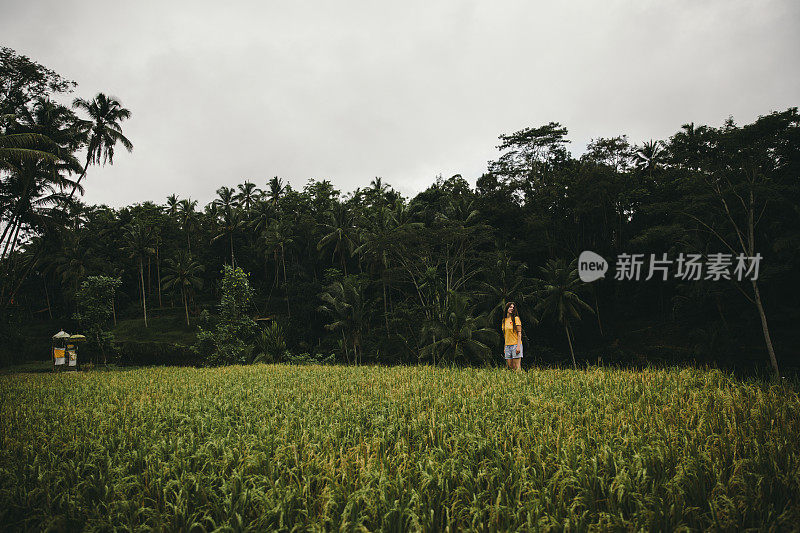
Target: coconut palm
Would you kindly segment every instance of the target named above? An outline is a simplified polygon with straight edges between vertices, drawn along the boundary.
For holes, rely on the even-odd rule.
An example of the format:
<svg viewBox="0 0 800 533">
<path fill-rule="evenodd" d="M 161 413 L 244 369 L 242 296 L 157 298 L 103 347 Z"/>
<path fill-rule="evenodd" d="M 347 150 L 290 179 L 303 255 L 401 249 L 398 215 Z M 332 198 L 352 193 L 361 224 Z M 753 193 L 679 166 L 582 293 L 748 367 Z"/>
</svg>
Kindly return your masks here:
<svg viewBox="0 0 800 533">
<path fill-rule="evenodd" d="M 266 192 L 266 195 L 274 206 L 276 206 L 279 199 L 286 191 L 286 187 L 281 179 L 276 176 L 267 182 L 268 188 Z"/>
<path fill-rule="evenodd" d="M 574 320 L 581 320 L 581 310 L 593 313 L 592 307 L 581 299 L 581 295 L 587 286 L 579 279 L 576 266 L 578 260 L 573 260 L 568 266 L 563 259 L 554 260 L 550 259 L 541 270 L 544 277 L 535 280 L 541 287 L 534 292 L 539 301 L 534 310 L 543 317 L 550 316 L 564 327 L 573 361 L 573 367 L 577 369 L 572 341 L 570 322 Z"/>
<path fill-rule="evenodd" d="M 332 247 L 332 259 L 338 252 L 344 274 L 347 275 L 347 267 L 345 257 L 346 253 L 349 257 L 352 251 L 355 247 L 355 242 L 357 230 L 354 224 L 352 213 L 346 204 L 337 202 L 326 214 L 327 222 L 320 225 L 324 235 L 318 243 L 317 248 L 320 251 L 328 247 Z"/>
<path fill-rule="evenodd" d="M 528 311 L 533 309 L 529 306 L 521 305 L 525 303 L 531 290 L 530 281 L 526 276 L 527 268 L 525 264 L 513 260 L 508 253 L 498 252 L 492 264 L 487 270 L 489 281 L 482 281 L 478 283 L 478 294 L 481 299 L 482 309 L 488 310 L 488 318 L 491 324 L 498 324 L 502 321 L 505 305 L 509 302 L 517 302 L 518 310 L 524 322 L 530 324 L 536 324 L 536 317 Z"/>
<path fill-rule="evenodd" d="M 166 206 L 166 210 L 167 214 L 171 217 L 175 217 L 179 210 L 179 206 L 180 202 L 177 195 L 173 194 L 167 197 Z"/>
<path fill-rule="evenodd" d="M 68 108 L 40 98 L 29 113 L 26 109 L 23 116 L 4 117 L 0 131 L 0 169 L 4 170 L 4 178 L 0 184 L 0 219 L 7 219 L 0 241 L 3 246 L 3 256 L 14 251 L 23 218 L 35 217 L 34 212 L 44 206 L 53 205 L 61 201 L 61 190 L 75 184 L 66 175 L 80 171 L 80 164 L 71 154 L 79 143 L 74 124 L 76 117 Z"/>
<path fill-rule="evenodd" d="M 475 200 L 465 196 L 460 196 L 448 195 L 444 200 L 443 210 L 436 219 L 441 222 L 449 222 L 456 225 L 465 226 L 475 223 L 479 215 Z"/>
<path fill-rule="evenodd" d="M 288 285 L 287 283 L 285 253 L 286 248 L 293 243 L 294 237 L 292 231 L 292 227 L 286 219 L 280 219 L 267 227 L 261 235 L 265 256 L 272 254 L 275 262 L 275 271 L 273 287 L 277 286 L 278 280 L 278 266 L 282 263 L 283 269 L 284 286 L 286 291 L 287 309 L 287 314 L 291 317 Z M 272 288 L 268 297 L 271 298 Z"/>
<path fill-rule="evenodd" d="M 460 271 L 460 278 L 448 284 L 448 289 L 460 290 L 469 279 L 478 273 L 477 269 L 468 268 L 467 264 L 472 256 L 471 252 L 474 248 L 476 238 L 479 234 L 476 224 L 479 214 L 474 200 L 465 195 L 458 195 L 448 194 L 443 199 L 442 211 L 434 216 L 435 221 L 447 228 L 447 233 L 453 238 L 449 246 L 448 259 L 446 267 L 450 273 L 450 279 L 455 278 L 455 274 Z M 449 259 L 452 252 L 452 260 Z"/>
<path fill-rule="evenodd" d="M 267 228 L 271 221 L 275 220 L 277 216 L 277 212 L 272 203 L 259 199 L 254 204 L 250 222 L 250 229 L 256 234 L 260 234 Z"/>
<path fill-rule="evenodd" d="M 214 199 L 212 203 L 216 204 L 221 211 L 229 210 L 235 208 L 235 191 L 231 187 L 223 186 L 216 190 L 218 198 Z"/>
<path fill-rule="evenodd" d="M 237 185 L 238 193 L 235 194 L 234 199 L 245 212 L 249 212 L 252 206 L 262 193 L 262 191 L 256 187 L 254 183 L 246 181 L 242 184 Z"/>
<path fill-rule="evenodd" d="M 131 112 L 122 106 L 116 98 L 99 92 L 93 100 L 89 101 L 77 97 L 73 102 L 73 107 L 84 110 L 88 113 L 90 120 L 83 122 L 87 139 L 87 151 L 86 162 L 83 169 L 70 194 L 70 199 L 85 175 L 90 164 L 98 165 L 108 163 L 113 165 L 114 150 L 117 143 L 121 144 L 129 153 L 133 148 L 132 142 L 122 133 L 120 122 L 131 117 Z"/>
<path fill-rule="evenodd" d="M 375 177 L 370 183 L 368 188 L 363 192 L 368 205 L 373 208 L 377 207 L 384 206 L 391 202 L 391 198 L 388 197 L 392 189 L 389 185 L 384 183 L 381 177 Z"/>
<path fill-rule="evenodd" d="M 0 169 L 6 169 L 21 162 L 37 162 L 44 161 L 55 163 L 69 158 L 71 162 L 78 162 L 70 155 L 80 143 L 80 135 L 75 126 L 77 118 L 72 111 L 41 96 L 34 102 L 32 110 L 23 109 L 17 114 L 0 115 Z M 77 168 L 81 168 L 79 162 Z"/>
<path fill-rule="evenodd" d="M 152 228 L 140 221 L 134 221 L 131 225 L 126 228 L 124 236 L 124 248 L 128 253 L 130 258 L 138 259 L 140 274 L 140 286 L 142 301 L 142 305 L 145 327 L 147 327 L 147 317 L 146 292 L 144 278 L 144 259 L 154 252 L 154 239 Z"/>
<path fill-rule="evenodd" d="M 58 255 L 63 246 L 61 233 L 68 225 L 68 219 L 60 208 L 54 207 L 46 207 L 47 199 L 43 198 L 36 202 L 32 209 L 25 209 L 22 224 L 28 231 L 24 248 L 11 255 L 4 261 L 5 272 L 0 272 L 0 308 L 5 309 L 13 301 L 29 274 L 42 264 L 46 263 L 45 259 L 50 258 L 49 264 Z"/>
<path fill-rule="evenodd" d="M 58 250 L 52 260 L 55 271 L 60 277 L 63 284 L 72 287 L 73 293 L 77 293 L 80 283 L 86 276 L 89 269 L 90 258 L 88 248 L 83 245 L 80 233 L 75 231 L 67 230 L 62 235 L 62 245 Z"/>
<path fill-rule="evenodd" d="M 365 282 L 355 276 L 348 276 L 327 286 L 325 292 L 319 295 L 323 303 L 318 307 L 318 311 L 328 314 L 332 321 L 324 326 L 328 331 L 341 330 L 342 336 L 342 343 L 346 359 L 349 363 L 348 345 L 352 348 L 355 363 L 363 362 L 362 341 L 362 336 L 369 319 L 371 306 L 365 295 Z"/>
<path fill-rule="evenodd" d="M 389 333 L 388 312 L 387 279 L 386 274 L 390 260 L 389 247 L 392 241 L 392 232 L 396 223 L 394 219 L 392 210 L 388 207 L 382 206 L 370 212 L 371 216 L 365 217 L 360 236 L 360 244 L 352 251 L 379 269 L 383 293 L 383 302 L 385 322 L 387 337 Z"/>
<path fill-rule="evenodd" d="M 184 199 L 179 202 L 179 219 L 182 227 L 186 235 L 187 243 L 187 252 L 191 254 L 191 232 L 196 229 L 198 224 L 196 208 L 197 204 L 197 200 Z"/>
<path fill-rule="evenodd" d="M 8 169 L 11 165 L 20 161 L 37 162 L 42 160 L 52 162 L 56 162 L 61 158 L 52 151 L 55 147 L 51 140 L 45 135 L 33 133 L 0 133 L 0 168 L 4 169 Z"/>
<path fill-rule="evenodd" d="M 494 329 L 489 327 L 484 316 L 473 316 L 474 307 L 471 306 L 467 297 L 450 290 L 444 310 L 440 318 L 435 318 L 427 322 L 422 329 L 423 338 L 430 342 L 420 351 L 420 358 L 431 358 L 435 366 L 437 355 L 450 362 L 466 362 L 470 360 L 480 360 L 488 362 L 491 352 L 490 345 L 499 342 L 499 335 Z"/>
<path fill-rule="evenodd" d="M 663 142 L 659 140 L 655 141 L 651 140 L 644 143 L 642 147 L 635 147 L 635 154 L 636 160 L 635 165 L 642 170 L 649 170 L 652 175 L 653 170 L 662 166 L 666 155 Z"/>
<path fill-rule="evenodd" d="M 231 266 L 235 268 L 234 242 L 233 237 L 235 233 L 245 225 L 245 221 L 242 218 L 241 213 L 238 209 L 232 208 L 222 208 L 222 217 L 218 220 L 217 229 L 218 233 L 211 239 L 214 241 L 227 237 L 229 242 L 230 250 Z"/>
<path fill-rule="evenodd" d="M 198 262 L 192 259 L 191 255 L 187 252 L 183 251 L 179 251 L 175 259 L 167 259 L 163 281 L 165 290 L 180 290 L 185 309 L 186 323 L 189 327 L 188 299 L 187 294 L 193 289 L 200 289 L 202 285 L 202 280 L 198 275 L 204 271 L 204 267 Z"/>
</svg>

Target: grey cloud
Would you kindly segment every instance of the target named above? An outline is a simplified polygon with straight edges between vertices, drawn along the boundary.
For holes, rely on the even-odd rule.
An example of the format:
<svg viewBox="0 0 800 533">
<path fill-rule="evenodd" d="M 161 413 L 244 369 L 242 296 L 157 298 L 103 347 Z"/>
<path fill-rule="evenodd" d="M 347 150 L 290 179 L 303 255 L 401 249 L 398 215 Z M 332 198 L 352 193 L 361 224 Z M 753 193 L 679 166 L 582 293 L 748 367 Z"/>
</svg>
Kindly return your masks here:
<svg viewBox="0 0 800 533">
<path fill-rule="evenodd" d="M 0 27 L 3 43 L 77 81 L 83 98 L 100 91 L 116 94 L 134 114 L 124 129 L 136 146 L 134 154 L 117 153 L 114 167 L 92 168 L 87 177 L 87 201 L 119 205 L 147 199 L 161 201 L 171 192 L 209 202 L 216 188 L 250 179 L 262 184 L 274 174 L 288 179 L 298 188 L 309 178 L 328 179 L 345 192 L 365 185 L 378 174 L 408 196 L 429 185 L 435 175 L 461 173 L 473 183 L 496 153 L 497 135 L 554 120 L 569 127 L 572 153 L 579 154 L 591 138 L 627 133 L 633 142 L 670 136 L 688 121 L 718 125 L 731 113 L 742 124 L 759 115 L 798 104 L 799 89 L 797 24 L 800 6 L 791 0 L 754 3 L 741 1 L 685 2 L 571 2 L 564 5 L 522 2 L 323 2 L 273 3 L 149 2 L 121 5 L 98 2 L 4 2 Z"/>
</svg>

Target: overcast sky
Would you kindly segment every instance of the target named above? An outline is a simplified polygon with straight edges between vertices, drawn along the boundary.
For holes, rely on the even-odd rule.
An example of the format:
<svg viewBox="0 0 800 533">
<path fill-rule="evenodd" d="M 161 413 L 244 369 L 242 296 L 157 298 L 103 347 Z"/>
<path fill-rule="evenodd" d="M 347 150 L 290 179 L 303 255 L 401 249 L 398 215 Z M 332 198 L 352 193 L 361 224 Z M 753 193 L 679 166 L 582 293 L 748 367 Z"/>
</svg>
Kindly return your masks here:
<svg viewBox="0 0 800 533">
<path fill-rule="evenodd" d="M 719 126 L 731 114 L 739 125 L 800 104 L 800 1 L 647 1 L 611 2 L 455 1 L 183 2 L 33 1 L 2 0 L 0 7 L 0 45 L 8 46 L 78 83 L 74 96 L 90 98 L 99 91 L 114 95 L 133 113 L 122 129 L 135 146 L 132 155 L 118 147 L 113 166 L 89 168 L 85 201 L 118 206 L 146 200 L 161 202 L 171 193 L 208 203 L 221 185 L 233 186 L 247 179 L 262 187 L 275 174 L 300 189 L 309 178 L 330 180 L 344 193 L 366 185 L 377 175 L 408 197 L 427 187 L 437 175 L 461 174 L 472 184 L 497 154 L 498 135 L 557 121 L 569 129 L 570 151 L 578 157 L 592 138 L 627 134 L 632 142 L 669 138 L 686 122 Z"/>
</svg>

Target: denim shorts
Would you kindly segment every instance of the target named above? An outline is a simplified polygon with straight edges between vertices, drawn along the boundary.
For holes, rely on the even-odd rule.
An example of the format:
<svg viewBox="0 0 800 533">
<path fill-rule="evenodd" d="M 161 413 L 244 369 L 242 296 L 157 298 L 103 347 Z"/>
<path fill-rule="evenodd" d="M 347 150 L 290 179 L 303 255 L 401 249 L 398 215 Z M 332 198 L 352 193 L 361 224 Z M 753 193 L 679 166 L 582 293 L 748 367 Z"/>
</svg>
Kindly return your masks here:
<svg viewBox="0 0 800 533">
<path fill-rule="evenodd" d="M 523 358 L 523 350 L 521 345 L 519 345 L 520 349 L 519 355 L 515 352 L 518 345 L 504 345 L 504 358 L 506 359 Z"/>
</svg>

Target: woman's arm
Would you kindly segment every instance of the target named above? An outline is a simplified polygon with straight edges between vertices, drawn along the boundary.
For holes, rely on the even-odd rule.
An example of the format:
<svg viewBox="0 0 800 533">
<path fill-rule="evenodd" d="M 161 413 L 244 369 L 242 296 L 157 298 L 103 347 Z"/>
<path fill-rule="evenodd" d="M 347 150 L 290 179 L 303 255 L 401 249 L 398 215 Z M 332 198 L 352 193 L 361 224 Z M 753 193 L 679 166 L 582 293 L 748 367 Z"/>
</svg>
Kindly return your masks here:
<svg viewBox="0 0 800 533">
<path fill-rule="evenodd" d="M 516 353 L 520 353 L 521 349 L 521 332 L 522 330 L 521 325 L 517 324 L 515 330 L 516 328 L 518 342 L 517 344 Z"/>
</svg>

